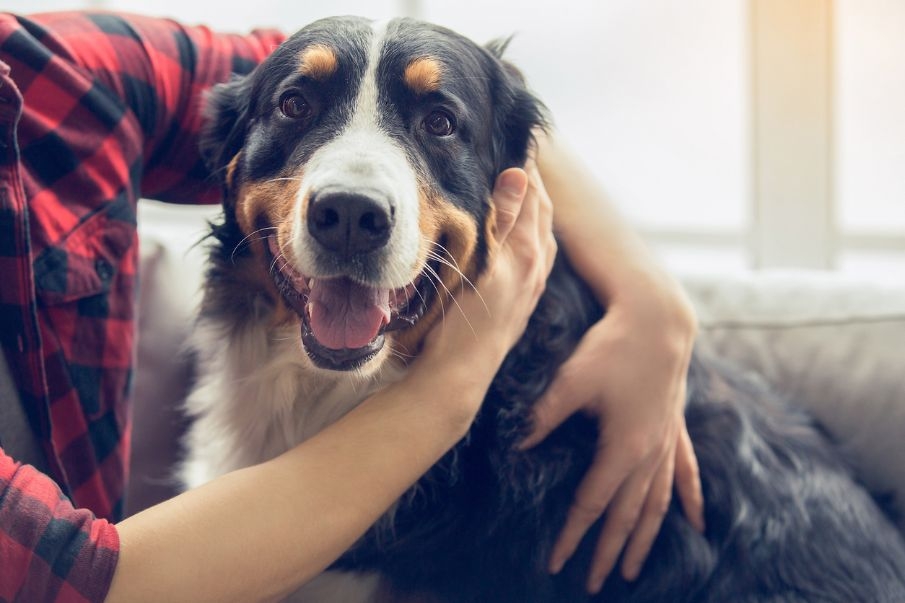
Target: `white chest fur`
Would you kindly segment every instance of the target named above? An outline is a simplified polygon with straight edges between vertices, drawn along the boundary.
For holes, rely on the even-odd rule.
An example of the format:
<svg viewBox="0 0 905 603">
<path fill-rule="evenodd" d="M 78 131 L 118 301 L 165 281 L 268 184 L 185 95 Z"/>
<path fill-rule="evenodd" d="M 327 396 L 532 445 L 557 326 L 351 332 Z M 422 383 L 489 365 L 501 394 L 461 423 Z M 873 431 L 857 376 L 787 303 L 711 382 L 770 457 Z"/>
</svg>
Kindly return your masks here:
<svg viewBox="0 0 905 603">
<path fill-rule="evenodd" d="M 271 459 L 309 438 L 337 420 L 375 391 L 401 378 L 405 369 L 388 359 L 379 369 L 368 374 L 326 371 L 313 366 L 301 348 L 298 327 L 269 328 L 262 322 L 238 329 L 212 320 L 202 320 L 196 330 L 194 339 L 199 358 L 199 379 L 187 402 L 187 412 L 194 419 L 186 441 L 187 457 L 178 475 L 186 488 L 196 487 L 222 474 Z"/>
</svg>

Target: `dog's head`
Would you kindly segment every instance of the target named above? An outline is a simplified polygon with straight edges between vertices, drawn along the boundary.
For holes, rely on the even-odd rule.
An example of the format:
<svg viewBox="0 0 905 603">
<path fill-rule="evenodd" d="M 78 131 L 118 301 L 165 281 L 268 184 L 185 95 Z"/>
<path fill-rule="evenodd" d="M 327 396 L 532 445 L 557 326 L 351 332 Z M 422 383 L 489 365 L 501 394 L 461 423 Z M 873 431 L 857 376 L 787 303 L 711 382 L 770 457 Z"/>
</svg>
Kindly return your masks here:
<svg viewBox="0 0 905 603">
<path fill-rule="evenodd" d="M 226 219 L 251 243 L 238 252 L 247 256 L 277 304 L 276 320 L 299 324 L 302 345 L 316 367 L 341 371 L 378 365 L 388 346 L 401 356 L 415 353 L 429 325 L 450 308 L 450 296 L 481 273 L 494 246 L 494 213 L 490 196 L 495 178 L 503 169 L 524 164 L 534 128 L 543 121 L 540 105 L 526 89 L 519 74 L 500 60 L 501 46 L 483 48 L 449 30 L 406 19 L 378 25 L 358 18 L 332 18 L 313 23 L 290 38 L 248 76 L 215 88 L 209 100 L 209 121 L 201 151 L 224 182 Z"/>
</svg>

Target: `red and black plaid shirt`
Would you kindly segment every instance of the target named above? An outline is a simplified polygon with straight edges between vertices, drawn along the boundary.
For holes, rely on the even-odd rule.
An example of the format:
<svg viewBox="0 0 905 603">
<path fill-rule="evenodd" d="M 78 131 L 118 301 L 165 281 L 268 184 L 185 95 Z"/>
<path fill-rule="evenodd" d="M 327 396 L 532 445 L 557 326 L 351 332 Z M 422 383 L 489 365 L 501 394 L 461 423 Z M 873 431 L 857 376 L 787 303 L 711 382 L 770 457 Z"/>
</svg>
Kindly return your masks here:
<svg viewBox="0 0 905 603">
<path fill-rule="evenodd" d="M 187 28 L 172 21 L 101 13 L 61 13 L 22 18 L 0 14 L 0 338 L 33 430 L 44 447 L 52 478 L 72 503 L 112 522 L 121 517 L 129 447 L 130 419 L 128 408 L 135 340 L 135 292 L 137 280 L 136 200 L 141 196 L 180 202 L 217 202 L 219 192 L 201 162 L 197 148 L 202 91 L 236 73 L 247 72 L 284 39 L 278 32 L 256 32 L 248 37 L 216 35 L 204 27 Z M 114 526 L 86 511 L 76 511 L 50 480 L 28 467 L 18 466 L 0 450 L 0 601 L 96 601 L 104 597 L 116 563 L 118 544 Z"/>
</svg>

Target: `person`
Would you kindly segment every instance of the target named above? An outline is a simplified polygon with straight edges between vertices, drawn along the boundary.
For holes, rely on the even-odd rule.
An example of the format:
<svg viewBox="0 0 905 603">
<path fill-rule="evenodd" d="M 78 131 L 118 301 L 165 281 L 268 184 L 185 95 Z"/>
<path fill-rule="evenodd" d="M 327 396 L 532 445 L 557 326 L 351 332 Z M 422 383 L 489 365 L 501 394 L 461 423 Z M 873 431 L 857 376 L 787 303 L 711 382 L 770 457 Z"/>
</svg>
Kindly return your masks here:
<svg viewBox="0 0 905 603">
<path fill-rule="evenodd" d="M 462 315 L 451 314 L 433 330 L 406 379 L 374 395 L 330 428 L 270 462 L 235 472 L 121 521 L 130 427 L 127 405 L 135 331 L 136 244 L 135 207 L 139 195 L 176 202 L 217 202 L 218 190 L 198 155 L 197 143 L 202 121 L 201 98 L 209 86 L 250 70 L 285 38 L 275 30 L 229 36 L 161 19 L 110 13 L 68 12 L 22 17 L 0 14 L 0 334 L 11 383 L 0 382 L 6 408 L 20 407 L 38 452 L 32 455 L 12 430 L 0 423 L 0 596 L 4 600 L 101 601 L 262 599 L 285 594 L 329 565 L 468 429 L 495 371 L 524 328 L 549 272 L 556 246 L 550 231 L 557 233 L 570 259 L 608 309 L 606 316 L 590 330 L 537 406 L 534 431 L 523 445 L 533 447 L 569 415 L 580 410 L 598 416 L 602 433 L 596 459 L 579 489 L 549 564 L 558 572 L 592 524 L 607 510 L 587 586 L 596 592 L 621 555 L 623 576 L 636 578 L 675 489 L 690 523 L 703 530 L 702 502 L 695 458 L 682 417 L 686 374 L 696 330 L 695 316 L 677 283 L 663 271 L 607 201 L 587 171 L 553 136 L 539 135 L 536 163 L 501 173 L 492 197 L 501 218 L 501 251 L 476 287 L 489 307 L 474 293 L 461 294 Z M 42 468 L 43 473 L 5 453 L 16 450 Z M 436 379 L 456 384 L 456 388 L 435 388 Z"/>
</svg>

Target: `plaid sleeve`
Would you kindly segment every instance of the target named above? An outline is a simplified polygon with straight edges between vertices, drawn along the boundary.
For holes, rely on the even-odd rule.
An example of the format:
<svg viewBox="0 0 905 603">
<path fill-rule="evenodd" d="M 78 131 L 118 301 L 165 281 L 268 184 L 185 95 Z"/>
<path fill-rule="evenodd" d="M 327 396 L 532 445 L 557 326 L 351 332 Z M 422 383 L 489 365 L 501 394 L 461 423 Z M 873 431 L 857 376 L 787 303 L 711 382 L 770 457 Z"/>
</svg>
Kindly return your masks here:
<svg viewBox="0 0 905 603">
<path fill-rule="evenodd" d="M 0 449 L 0 601 L 71 603 L 102 602 L 106 596 L 118 558 L 119 540 L 115 526 L 83 509 L 75 509 L 52 480 L 32 467 L 17 463 Z"/>
<path fill-rule="evenodd" d="M 246 74 L 284 40 L 284 35 L 274 30 L 257 30 L 248 35 L 214 33 L 205 26 L 186 26 L 172 20 L 115 13 L 49 13 L 32 18 L 54 32 L 59 47 L 52 49 L 88 72 L 120 98 L 136 117 L 145 137 L 142 196 L 177 202 L 218 202 L 220 192 L 200 158 L 198 150 L 198 137 L 201 130 L 204 93 L 214 84 L 228 81 L 233 73 Z"/>
</svg>

